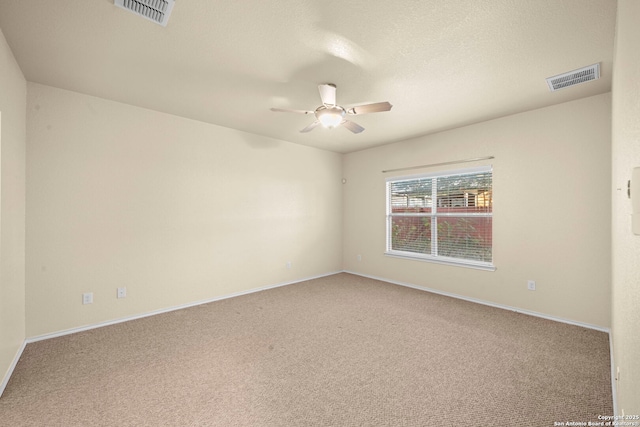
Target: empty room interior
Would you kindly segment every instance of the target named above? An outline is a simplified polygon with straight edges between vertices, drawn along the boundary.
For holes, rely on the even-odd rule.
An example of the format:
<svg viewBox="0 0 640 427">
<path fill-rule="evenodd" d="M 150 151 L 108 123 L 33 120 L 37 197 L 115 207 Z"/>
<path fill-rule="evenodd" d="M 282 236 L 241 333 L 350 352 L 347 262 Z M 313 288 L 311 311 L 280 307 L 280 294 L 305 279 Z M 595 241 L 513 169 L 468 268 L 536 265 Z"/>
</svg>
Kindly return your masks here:
<svg viewBox="0 0 640 427">
<path fill-rule="evenodd" d="M 338 1 L 74 0 L 0 0 L 0 425 L 532 425 L 640 425 L 640 3 L 635 0 Z"/>
</svg>

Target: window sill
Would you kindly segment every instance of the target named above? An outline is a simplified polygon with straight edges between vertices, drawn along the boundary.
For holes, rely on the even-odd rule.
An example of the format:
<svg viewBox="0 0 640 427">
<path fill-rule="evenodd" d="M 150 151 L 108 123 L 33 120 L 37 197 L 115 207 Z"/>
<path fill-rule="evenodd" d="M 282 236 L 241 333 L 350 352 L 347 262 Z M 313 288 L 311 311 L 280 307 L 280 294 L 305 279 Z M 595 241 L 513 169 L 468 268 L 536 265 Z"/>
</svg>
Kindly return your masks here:
<svg viewBox="0 0 640 427">
<path fill-rule="evenodd" d="M 497 269 L 493 264 L 469 261 L 462 261 L 444 257 L 435 257 L 417 254 L 413 254 L 405 252 L 393 251 L 386 251 L 385 256 L 396 258 L 415 260 L 432 263 L 468 268 L 487 271 L 494 271 Z"/>
</svg>

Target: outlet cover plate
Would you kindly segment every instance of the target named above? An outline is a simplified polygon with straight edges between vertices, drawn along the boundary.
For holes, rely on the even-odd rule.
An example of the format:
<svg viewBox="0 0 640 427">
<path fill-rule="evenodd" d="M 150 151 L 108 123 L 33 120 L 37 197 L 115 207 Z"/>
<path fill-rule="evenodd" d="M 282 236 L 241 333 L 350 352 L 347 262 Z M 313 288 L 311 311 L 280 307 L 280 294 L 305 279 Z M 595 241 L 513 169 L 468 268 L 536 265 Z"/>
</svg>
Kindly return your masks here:
<svg viewBox="0 0 640 427">
<path fill-rule="evenodd" d="M 82 298 L 82 303 L 85 304 L 92 304 L 93 302 L 93 293 L 83 293 Z"/>
</svg>

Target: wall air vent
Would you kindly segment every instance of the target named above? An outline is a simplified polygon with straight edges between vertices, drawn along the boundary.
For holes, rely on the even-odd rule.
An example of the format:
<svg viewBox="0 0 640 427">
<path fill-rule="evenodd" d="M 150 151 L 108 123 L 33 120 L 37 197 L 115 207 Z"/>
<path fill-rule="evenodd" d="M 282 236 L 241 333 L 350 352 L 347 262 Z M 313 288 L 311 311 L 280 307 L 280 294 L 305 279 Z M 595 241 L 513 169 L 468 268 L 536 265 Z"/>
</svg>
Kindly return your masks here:
<svg viewBox="0 0 640 427">
<path fill-rule="evenodd" d="M 571 86 L 597 79 L 600 77 L 599 63 L 597 63 L 592 65 L 548 78 L 546 80 L 551 92 L 556 91 Z"/>
<path fill-rule="evenodd" d="M 175 0 L 114 0 L 114 4 L 118 7 L 122 8 L 145 18 L 163 26 L 166 26 L 175 2 Z"/>
</svg>

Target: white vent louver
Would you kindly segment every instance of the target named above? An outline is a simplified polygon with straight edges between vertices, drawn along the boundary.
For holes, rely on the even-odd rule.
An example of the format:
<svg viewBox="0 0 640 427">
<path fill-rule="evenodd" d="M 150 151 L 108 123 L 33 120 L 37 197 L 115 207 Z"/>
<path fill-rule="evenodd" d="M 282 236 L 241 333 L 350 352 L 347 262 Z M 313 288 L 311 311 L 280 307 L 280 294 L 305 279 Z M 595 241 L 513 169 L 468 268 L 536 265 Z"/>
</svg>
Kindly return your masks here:
<svg viewBox="0 0 640 427">
<path fill-rule="evenodd" d="M 571 86 L 597 79 L 600 77 L 599 64 L 598 63 L 575 70 L 562 74 L 547 78 L 546 80 L 551 92 L 556 91 Z"/>
<path fill-rule="evenodd" d="M 145 18 L 163 26 L 166 26 L 170 15 L 174 5 L 175 0 L 114 0 L 114 4 L 118 7 L 122 8 Z"/>
</svg>

